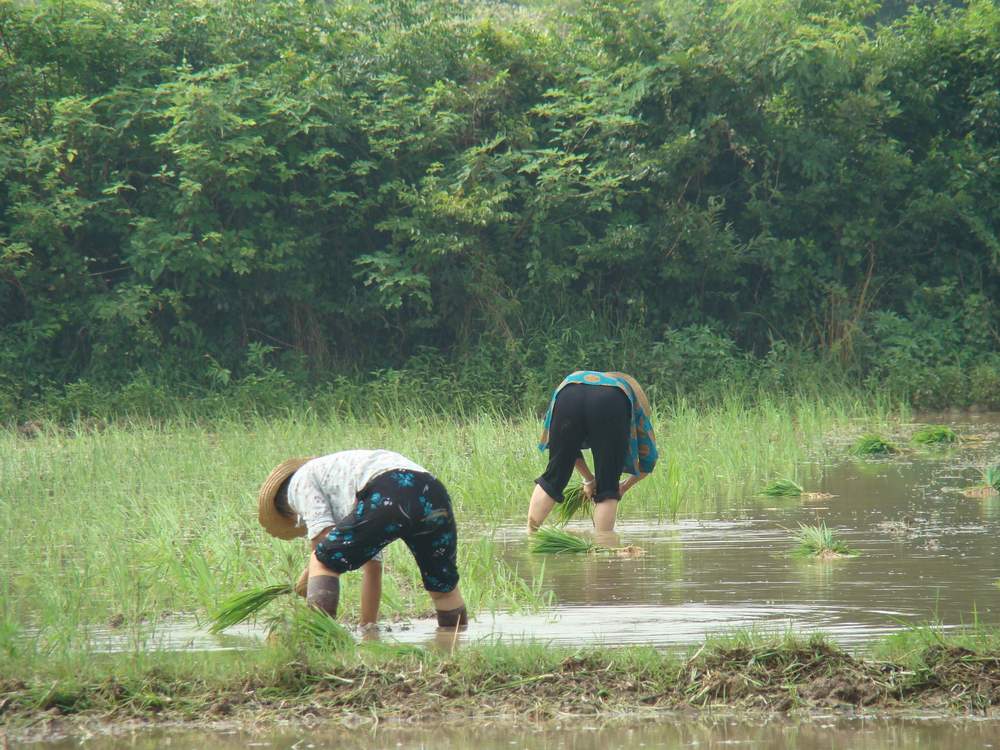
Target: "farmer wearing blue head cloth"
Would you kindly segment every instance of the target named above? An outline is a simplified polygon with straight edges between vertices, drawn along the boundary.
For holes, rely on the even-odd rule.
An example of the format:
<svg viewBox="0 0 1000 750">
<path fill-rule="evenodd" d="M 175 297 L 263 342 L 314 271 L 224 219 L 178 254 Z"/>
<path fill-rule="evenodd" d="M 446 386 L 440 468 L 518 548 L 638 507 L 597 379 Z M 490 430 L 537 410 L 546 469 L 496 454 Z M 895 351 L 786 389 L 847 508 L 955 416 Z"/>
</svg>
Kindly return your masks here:
<svg viewBox="0 0 1000 750">
<path fill-rule="evenodd" d="M 528 523 L 530 532 L 538 529 L 556 504 L 564 500 L 563 492 L 575 467 L 582 477 L 585 496 L 595 503 L 594 524 L 596 531 L 611 531 L 614 527 L 618 502 L 628 490 L 652 471 L 657 461 L 658 455 L 650 416 L 651 410 L 648 400 L 640 385 L 629 375 L 619 372 L 577 371 L 566 377 L 554 391 L 545 419 L 539 449 L 549 451 L 549 460 L 545 472 L 538 478 L 530 501 Z M 588 447 L 592 450 L 594 469 L 592 474 L 581 451 Z M 626 480 L 619 482 L 622 472 L 630 475 Z"/>
<path fill-rule="evenodd" d="M 459 576 L 456 565 L 457 533 L 450 497 L 443 484 L 420 465 L 399 454 L 384 450 L 347 450 L 316 458 L 291 458 L 275 467 L 260 488 L 258 499 L 259 522 L 271 535 L 285 539 L 306 535 L 312 547 L 307 568 L 294 589 L 312 605 L 335 618 L 339 601 L 339 575 L 359 568 L 363 571 L 360 608 L 362 626 L 377 623 L 381 591 L 383 547 L 401 538 L 412 552 L 437 614 L 439 627 L 458 628 L 467 624 L 465 604 L 458 586 Z"/>
</svg>

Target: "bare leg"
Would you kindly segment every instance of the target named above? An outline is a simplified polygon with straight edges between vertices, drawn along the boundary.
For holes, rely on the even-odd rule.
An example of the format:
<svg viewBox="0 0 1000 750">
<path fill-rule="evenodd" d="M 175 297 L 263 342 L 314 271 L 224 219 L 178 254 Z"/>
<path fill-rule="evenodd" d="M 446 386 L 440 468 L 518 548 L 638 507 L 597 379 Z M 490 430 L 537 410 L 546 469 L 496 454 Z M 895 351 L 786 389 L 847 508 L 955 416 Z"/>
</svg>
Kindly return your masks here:
<svg viewBox="0 0 1000 750">
<path fill-rule="evenodd" d="M 607 499 L 595 504 L 593 521 L 596 532 L 604 532 L 613 531 L 615 524 L 617 507 L 619 501 L 611 499 Z"/>
<path fill-rule="evenodd" d="M 530 500 L 528 519 L 528 529 L 529 533 L 537 531 L 550 513 L 557 502 L 545 492 L 540 485 L 536 484 Z"/>
</svg>

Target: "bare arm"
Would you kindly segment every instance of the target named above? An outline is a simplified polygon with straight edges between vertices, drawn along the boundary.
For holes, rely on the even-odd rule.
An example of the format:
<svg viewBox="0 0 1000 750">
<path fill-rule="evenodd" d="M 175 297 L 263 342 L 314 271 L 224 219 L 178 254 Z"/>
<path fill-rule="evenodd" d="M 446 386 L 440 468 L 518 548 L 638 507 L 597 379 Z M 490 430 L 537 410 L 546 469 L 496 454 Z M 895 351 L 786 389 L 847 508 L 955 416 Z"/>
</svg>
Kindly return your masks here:
<svg viewBox="0 0 1000 750">
<path fill-rule="evenodd" d="M 369 561 L 362 566 L 362 580 L 360 600 L 360 624 L 364 625 L 377 623 L 379 610 L 382 586 L 382 562 L 374 559 Z"/>
</svg>

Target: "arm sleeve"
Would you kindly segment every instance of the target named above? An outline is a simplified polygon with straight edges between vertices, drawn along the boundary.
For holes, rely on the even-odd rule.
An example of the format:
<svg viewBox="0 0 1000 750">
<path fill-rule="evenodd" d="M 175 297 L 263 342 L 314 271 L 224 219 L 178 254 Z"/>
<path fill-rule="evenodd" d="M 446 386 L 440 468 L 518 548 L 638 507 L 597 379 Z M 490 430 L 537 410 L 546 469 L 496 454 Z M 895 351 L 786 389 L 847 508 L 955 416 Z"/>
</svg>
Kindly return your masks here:
<svg viewBox="0 0 1000 750">
<path fill-rule="evenodd" d="M 296 505 L 301 519 L 305 524 L 307 529 L 307 538 L 311 540 L 324 529 L 335 524 L 337 520 L 334 515 L 330 499 L 316 482 L 315 477 L 311 475 L 303 478 L 297 489 Z"/>
</svg>

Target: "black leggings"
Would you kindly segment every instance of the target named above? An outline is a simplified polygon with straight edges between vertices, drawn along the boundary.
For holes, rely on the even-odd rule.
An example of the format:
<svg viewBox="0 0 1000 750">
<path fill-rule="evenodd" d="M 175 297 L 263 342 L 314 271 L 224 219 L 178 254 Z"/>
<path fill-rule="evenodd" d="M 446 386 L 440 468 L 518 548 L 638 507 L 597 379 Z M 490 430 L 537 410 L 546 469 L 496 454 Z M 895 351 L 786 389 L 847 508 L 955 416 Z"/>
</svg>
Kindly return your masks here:
<svg viewBox="0 0 1000 750">
<path fill-rule="evenodd" d="M 594 498 L 595 503 L 610 499 L 619 500 L 619 480 L 626 456 L 631 405 L 626 394 L 616 387 L 573 383 L 561 388 L 556 398 L 549 430 L 549 460 L 545 473 L 535 481 L 550 496 L 558 502 L 564 500 L 563 491 L 571 476 L 576 460 L 582 457 L 581 449 L 588 445 L 592 449 L 596 482 Z"/>
</svg>

